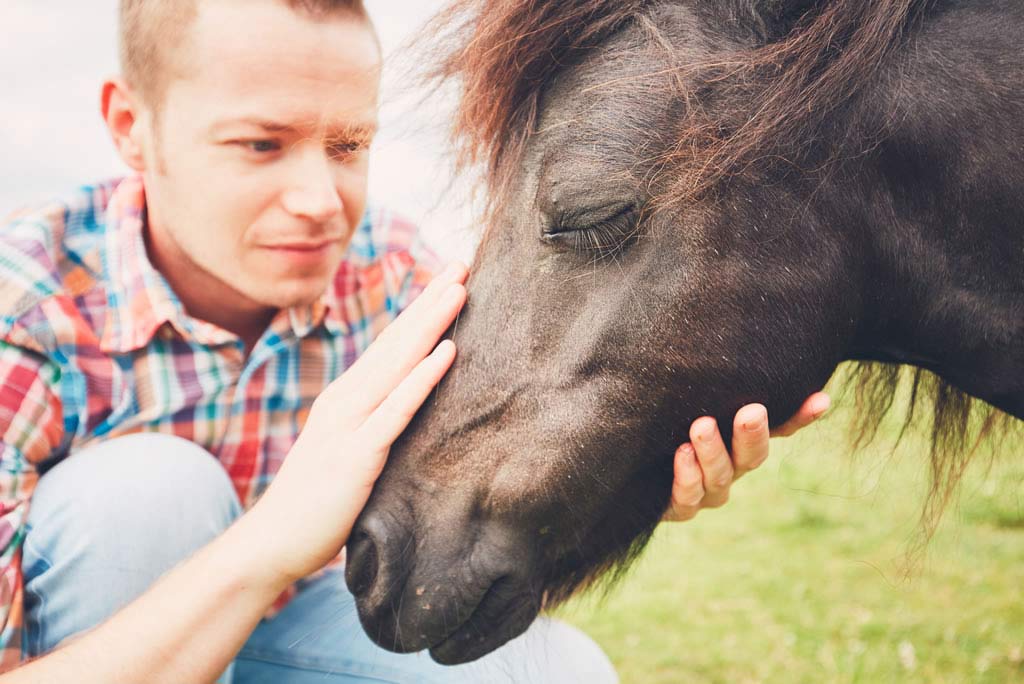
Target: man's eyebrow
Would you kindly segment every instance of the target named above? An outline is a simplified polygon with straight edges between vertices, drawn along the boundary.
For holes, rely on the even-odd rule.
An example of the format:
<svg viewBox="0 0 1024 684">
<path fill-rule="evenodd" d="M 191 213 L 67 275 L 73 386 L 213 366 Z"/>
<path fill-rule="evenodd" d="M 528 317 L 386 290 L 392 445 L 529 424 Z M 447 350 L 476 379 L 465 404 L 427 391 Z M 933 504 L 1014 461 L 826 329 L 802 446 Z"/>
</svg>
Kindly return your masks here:
<svg viewBox="0 0 1024 684">
<path fill-rule="evenodd" d="M 245 125 L 260 128 L 273 133 L 295 132 L 296 128 L 292 125 L 283 123 L 268 119 L 257 117 L 242 117 L 238 118 L 226 119 L 215 122 L 210 129 L 216 131 L 228 127 L 238 125 Z"/>
<path fill-rule="evenodd" d="M 242 117 L 240 118 L 222 120 L 215 123 L 211 126 L 211 130 L 217 131 L 227 127 L 238 125 L 245 125 L 260 128 L 270 133 L 301 133 L 301 127 L 272 120 L 259 117 Z M 327 140 L 346 140 L 371 141 L 376 134 L 378 127 L 375 121 L 370 123 L 356 123 L 336 125 L 329 128 L 324 135 Z M 310 127 L 315 127 L 311 122 Z"/>
<path fill-rule="evenodd" d="M 371 142 L 376 134 L 378 128 L 376 124 L 351 124 L 349 125 L 335 126 L 327 130 L 324 136 L 326 140 L 335 142 L 340 141 Z"/>
</svg>

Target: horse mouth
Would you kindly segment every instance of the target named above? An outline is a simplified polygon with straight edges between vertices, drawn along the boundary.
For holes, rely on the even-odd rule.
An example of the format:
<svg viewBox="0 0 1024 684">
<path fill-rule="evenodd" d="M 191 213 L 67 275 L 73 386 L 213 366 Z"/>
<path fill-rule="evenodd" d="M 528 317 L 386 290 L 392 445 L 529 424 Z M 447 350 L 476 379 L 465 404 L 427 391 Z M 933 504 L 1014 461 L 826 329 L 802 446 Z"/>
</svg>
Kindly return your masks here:
<svg viewBox="0 0 1024 684">
<path fill-rule="evenodd" d="M 441 665 L 457 665 L 473 661 L 495 650 L 526 631 L 540 611 L 540 599 L 516 588 L 511 580 L 500 579 L 489 589 L 468 618 L 453 630 L 429 647 L 430 656 Z"/>
<path fill-rule="evenodd" d="M 446 637 L 429 648 L 430 655 L 437 662 L 443 665 L 458 665 L 473 661 L 495 649 L 498 645 L 492 646 L 488 643 L 493 640 L 488 638 L 486 634 L 480 634 L 467 621 Z"/>
</svg>

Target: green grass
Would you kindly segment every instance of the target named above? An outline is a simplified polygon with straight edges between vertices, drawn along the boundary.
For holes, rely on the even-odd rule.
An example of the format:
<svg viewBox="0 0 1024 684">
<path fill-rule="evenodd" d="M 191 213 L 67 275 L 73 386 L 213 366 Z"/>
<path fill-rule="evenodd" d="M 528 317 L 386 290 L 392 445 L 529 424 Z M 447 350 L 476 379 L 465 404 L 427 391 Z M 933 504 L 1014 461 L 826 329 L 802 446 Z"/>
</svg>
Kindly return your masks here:
<svg viewBox="0 0 1024 684">
<path fill-rule="evenodd" d="M 855 458 L 850 457 L 842 411 L 790 440 L 774 440 L 770 462 L 735 485 L 732 500 L 724 509 L 702 512 L 693 523 L 662 525 L 651 544 L 626 578 L 608 594 L 581 597 L 559 611 L 560 616 L 591 634 L 612 658 L 625 684 L 856 682 L 1000 683 L 1024 681 L 1024 443 L 1012 436 L 1002 445 L 1003 456 L 993 464 L 983 459 L 973 465 L 918 567 L 907 580 L 901 571 L 915 535 L 928 482 L 924 441 L 911 435 L 894 455 L 885 434 Z"/>
</svg>

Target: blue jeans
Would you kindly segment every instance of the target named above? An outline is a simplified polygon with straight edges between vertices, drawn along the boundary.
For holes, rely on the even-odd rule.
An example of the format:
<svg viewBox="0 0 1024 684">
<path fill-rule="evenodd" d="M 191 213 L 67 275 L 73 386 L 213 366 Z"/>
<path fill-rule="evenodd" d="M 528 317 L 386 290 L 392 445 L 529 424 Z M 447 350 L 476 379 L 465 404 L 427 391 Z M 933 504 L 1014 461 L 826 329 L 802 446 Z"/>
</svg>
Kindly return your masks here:
<svg viewBox="0 0 1024 684">
<path fill-rule="evenodd" d="M 26 613 L 22 647 L 27 657 L 46 653 L 71 636 L 99 624 L 143 592 L 164 573 L 222 532 L 242 511 L 226 473 L 212 456 L 189 441 L 161 435 L 145 434 L 118 438 L 76 453 L 41 477 L 32 500 L 23 555 Z M 477 662 L 451 668 L 435 664 L 426 653 L 397 655 L 376 647 L 364 634 L 341 572 L 333 571 L 306 583 L 296 598 L 275 619 L 260 622 L 231 666 L 218 681 L 234 684 L 392 683 L 577 682 L 596 684 L 618 681 L 612 667 L 598 646 L 581 632 L 558 621 L 541 618 L 524 635 Z"/>
</svg>

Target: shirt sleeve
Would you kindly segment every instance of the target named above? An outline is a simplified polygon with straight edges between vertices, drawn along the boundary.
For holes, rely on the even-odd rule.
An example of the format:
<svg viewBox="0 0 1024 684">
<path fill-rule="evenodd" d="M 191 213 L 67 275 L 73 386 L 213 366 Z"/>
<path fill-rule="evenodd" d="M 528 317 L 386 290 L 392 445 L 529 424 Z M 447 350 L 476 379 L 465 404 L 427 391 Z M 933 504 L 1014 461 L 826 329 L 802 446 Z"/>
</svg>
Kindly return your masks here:
<svg viewBox="0 0 1024 684">
<path fill-rule="evenodd" d="M 64 434 L 62 411 L 58 393 L 59 371 L 55 365 L 40 355 L 0 340 L 0 671 L 4 671 L 18 664 L 21 658 L 21 632 L 23 625 L 23 580 L 21 564 L 21 548 L 24 537 L 30 497 L 38 478 L 36 467 L 59 448 Z"/>
</svg>

